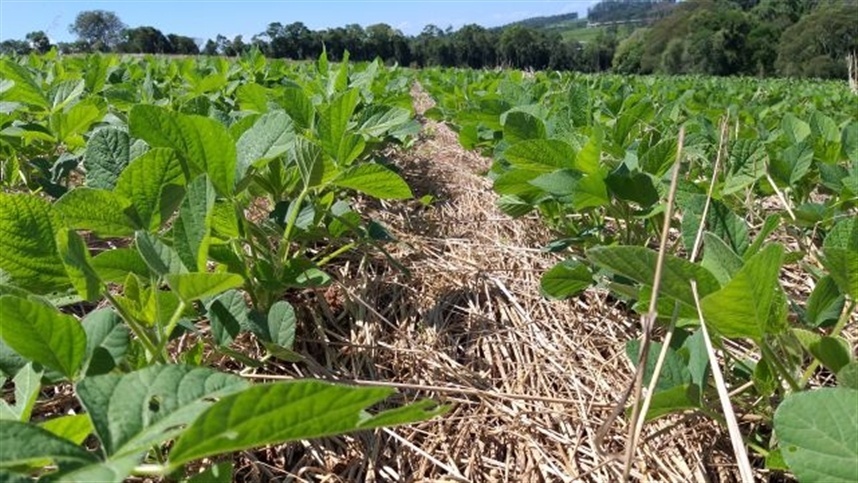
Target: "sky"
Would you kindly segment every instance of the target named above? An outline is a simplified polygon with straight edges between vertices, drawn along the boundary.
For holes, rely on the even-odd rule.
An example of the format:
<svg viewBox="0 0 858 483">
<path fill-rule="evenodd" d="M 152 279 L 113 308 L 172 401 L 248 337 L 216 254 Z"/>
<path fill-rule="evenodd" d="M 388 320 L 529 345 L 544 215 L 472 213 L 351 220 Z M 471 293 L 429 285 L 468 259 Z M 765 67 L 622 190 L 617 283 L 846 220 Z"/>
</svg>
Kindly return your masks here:
<svg viewBox="0 0 858 483">
<path fill-rule="evenodd" d="M 538 0 L 524 1 L 502 0 L 325 0 L 318 1 L 297 0 L 100 0 L 79 1 L 59 0 L 0 0 L 0 39 L 23 39 L 28 32 L 40 30 L 46 32 L 52 42 L 68 42 L 76 39 L 67 29 L 78 13 L 87 10 L 106 10 L 114 12 L 128 27 L 153 26 L 165 34 L 174 33 L 200 39 L 214 38 L 219 33 L 231 38 L 240 34 L 248 41 L 254 34 L 263 32 L 270 22 L 279 22 L 285 25 L 297 21 L 303 22 L 310 29 L 317 30 L 357 23 L 365 26 L 384 22 L 410 35 L 418 35 L 425 25 L 434 24 L 443 29 L 450 25 L 455 29 L 472 22 L 489 28 L 532 17 L 578 12 L 581 18 L 597 0 Z"/>
</svg>

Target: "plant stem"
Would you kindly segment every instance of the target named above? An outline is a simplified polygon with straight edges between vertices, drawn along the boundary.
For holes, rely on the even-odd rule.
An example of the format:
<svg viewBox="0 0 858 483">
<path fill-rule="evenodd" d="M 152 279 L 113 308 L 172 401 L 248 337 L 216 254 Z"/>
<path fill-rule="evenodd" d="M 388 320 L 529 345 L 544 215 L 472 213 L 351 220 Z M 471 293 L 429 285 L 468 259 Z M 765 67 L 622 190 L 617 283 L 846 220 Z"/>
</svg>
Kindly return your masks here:
<svg viewBox="0 0 858 483">
<path fill-rule="evenodd" d="M 842 330 L 844 328 L 856 306 L 856 300 L 851 300 L 849 304 L 843 308 L 844 310 L 831 332 L 831 337 L 836 337 Z M 800 388 L 804 388 L 820 365 L 819 359 L 814 358 L 811 364 L 803 374 L 799 382 Z"/>
<path fill-rule="evenodd" d="M 296 221 L 301 209 L 304 200 L 309 193 L 309 189 L 304 188 L 295 200 L 295 209 L 290 211 L 286 226 L 281 243 L 282 244 L 281 249 L 283 252 L 281 259 L 284 263 L 289 258 L 290 247 L 292 235 Z"/>
<path fill-rule="evenodd" d="M 775 369 L 787 383 L 793 392 L 797 392 L 801 390 L 800 386 L 793 376 L 789 372 L 766 341 L 761 341 L 760 346 L 762 354 L 771 361 L 775 368 Z"/>
<path fill-rule="evenodd" d="M 151 340 L 146 332 L 145 328 L 140 325 L 124 308 L 114 297 L 108 290 L 104 290 L 104 295 L 125 321 L 131 330 L 141 342 L 152 357 L 158 361 L 163 362 L 161 355 L 156 346 Z"/>
<path fill-rule="evenodd" d="M 161 353 L 166 361 L 166 356 L 165 349 L 170 337 L 186 307 L 186 301 L 180 300 L 179 305 L 172 315 L 166 327 L 163 339 L 160 341 L 159 348 L 159 353 Z"/>
<path fill-rule="evenodd" d="M 322 267 L 340 255 L 356 247 L 358 243 L 354 242 L 351 242 L 339 248 L 333 252 L 323 258 L 316 263 L 317 267 Z"/>
</svg>

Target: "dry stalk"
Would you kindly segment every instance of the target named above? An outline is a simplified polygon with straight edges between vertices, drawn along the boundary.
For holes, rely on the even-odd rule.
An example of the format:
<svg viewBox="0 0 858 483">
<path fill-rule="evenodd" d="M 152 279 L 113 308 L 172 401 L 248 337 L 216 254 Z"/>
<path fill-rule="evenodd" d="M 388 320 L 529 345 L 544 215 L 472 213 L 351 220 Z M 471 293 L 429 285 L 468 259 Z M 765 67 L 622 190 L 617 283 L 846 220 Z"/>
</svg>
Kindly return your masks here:
<svg viewBox="0 0 858 483">
<path fill-rule="evenodd" d="M 753 472 L 733 408 L 731 403 L 729 393 L 724 378 L 717 360 L 717 355 L 710 339 L 701 307 L 696 281 L 691 279 L 690 283 L 704 339 L 710 364 L 727 426 L 729 431 L 731 441 L 743 483 L 754 483 Z"/>
</svg>

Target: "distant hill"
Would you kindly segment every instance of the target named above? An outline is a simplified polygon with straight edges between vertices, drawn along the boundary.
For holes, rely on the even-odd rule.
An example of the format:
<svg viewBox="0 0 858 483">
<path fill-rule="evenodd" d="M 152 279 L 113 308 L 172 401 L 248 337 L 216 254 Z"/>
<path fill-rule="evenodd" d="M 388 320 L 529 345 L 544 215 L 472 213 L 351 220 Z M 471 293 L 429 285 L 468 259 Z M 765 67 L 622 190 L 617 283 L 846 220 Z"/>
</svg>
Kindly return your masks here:
<svg viewBox="0 0 858 483">
<path fill-rule="evenodd" d="M 577 12 L 572 13 L 548 16 L 533 17 L 518 21 L 505 25 L 499 28 L 506 28 L 514 26 L 521 26 L 541 30 L 552 30 L 565 27 L 567 28 L 572 24 L 580 23 Z"/>
</svg>

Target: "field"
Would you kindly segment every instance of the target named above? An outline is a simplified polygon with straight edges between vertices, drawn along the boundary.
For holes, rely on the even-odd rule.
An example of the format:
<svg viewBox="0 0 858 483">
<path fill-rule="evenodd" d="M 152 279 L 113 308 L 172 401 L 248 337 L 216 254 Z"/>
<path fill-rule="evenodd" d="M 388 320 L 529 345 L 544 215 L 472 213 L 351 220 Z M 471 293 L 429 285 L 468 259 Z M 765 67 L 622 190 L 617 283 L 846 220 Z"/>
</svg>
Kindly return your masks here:
<svg viewBox="0 0 858 483">
<path fill-rule="evenodd" d="M 855 481 L 858 477 L 858 315 L 858 96 L 843 82 L 687 77 L 630 77 L 549 72 L 405 69 L 374 63 L 290 63 L 264 59 L 257 51 L 237 59 L 99 56 L 0 58 L 0 186 L 0 475 L 6 481 L 548 481 Z"/>
</svg>

